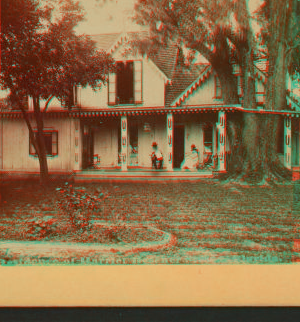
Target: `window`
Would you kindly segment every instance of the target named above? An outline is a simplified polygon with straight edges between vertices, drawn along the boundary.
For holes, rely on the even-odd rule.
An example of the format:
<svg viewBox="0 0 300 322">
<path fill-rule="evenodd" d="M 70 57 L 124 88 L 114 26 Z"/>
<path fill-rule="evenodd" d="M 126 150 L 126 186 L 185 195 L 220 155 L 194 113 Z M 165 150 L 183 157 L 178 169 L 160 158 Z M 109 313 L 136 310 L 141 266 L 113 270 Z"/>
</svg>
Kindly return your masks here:
<svg viewBox="0 0 300 322">
<path fill-rule="evenodd" d="M 216 75 L 215 77 L 215 98 L 218 99 L 222 98 L 222 91 L 220 81 L 218 77 Z"/>
<path fill-rule="evenodd" d="M 77 106 L 78 104 L 78 87 L 76 85 L 72 85 L 69 90 L 68 93 L 65 97 L 63 101 L 63 106 L 67 108 L 71 108 Z"/>
<path fill-rule="evenodd" d="M 213 132 L 213 127 L 211 123 L 205 123 L 203 129 L 203 135 L 204 143 L 204 147 L 209 149 L 212 150 L 212 146 Z"/>
<path fill-rule="evenodd" d="M 260 80 L 256 80 L 255 83 L 256 100 L 258 105 L 264 105 L 265 101 L 265 89 L 264 85 Z"/>
<path fill-rule="evenodd" d="M 142 102 L 142 61 L 128 61 L 124 62 L 117 62 L 117 73 L 109 75 L 108 101 L 109 105 L 124 104 L 138 104 Z"/>
<path fill-rule="evenodd" d="M 47 130 L 43 132 L 45 142 L 46 152 L 47 156 L 54 156 L 58 155 L 58 132 L 53 130 Z M 35 149 L 30 139 L 29 148 L 29 154 L 35 156 L 37 156 Z M 37 131 L 35 129 L 34 133 L 36 137 L 37 134 Z"/>
</svg>

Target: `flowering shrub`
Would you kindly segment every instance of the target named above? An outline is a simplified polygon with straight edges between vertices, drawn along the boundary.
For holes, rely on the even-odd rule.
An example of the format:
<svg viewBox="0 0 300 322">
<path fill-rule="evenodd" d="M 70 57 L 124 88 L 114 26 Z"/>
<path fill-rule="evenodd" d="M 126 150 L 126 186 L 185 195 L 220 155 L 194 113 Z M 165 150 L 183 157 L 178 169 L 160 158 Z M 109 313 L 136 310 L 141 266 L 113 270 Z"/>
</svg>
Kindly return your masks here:
<svg viewBox="0 0 300 322">
<path fill-rule="evenodd" d="M 63 188 L 56 188 L 57 192 L 61 195 L 61 198 L 57 205 L 60 210 L 69 218 L 71 226 L 78 231 L 85 234 L 91 230 L 91 212 L 98 209 L 100 199 L 103 197 L 103 193 L 100 193 L 97 197 L 87 193 L 84 188 L 73 188 L 71 184 L 70 186 L 67 182 Z"/>
<path fill-rule="evenodd" d="M 28 223 L 29 230 L 27 231 L 27 235 L 32 239 L 38 239 L 36 240 L 42 239 L 51 235 L 56 232 L 57 226 L 57 220 L 52 218 L 45 221 L 40 219 L 32 220 Z"/>
</svg>

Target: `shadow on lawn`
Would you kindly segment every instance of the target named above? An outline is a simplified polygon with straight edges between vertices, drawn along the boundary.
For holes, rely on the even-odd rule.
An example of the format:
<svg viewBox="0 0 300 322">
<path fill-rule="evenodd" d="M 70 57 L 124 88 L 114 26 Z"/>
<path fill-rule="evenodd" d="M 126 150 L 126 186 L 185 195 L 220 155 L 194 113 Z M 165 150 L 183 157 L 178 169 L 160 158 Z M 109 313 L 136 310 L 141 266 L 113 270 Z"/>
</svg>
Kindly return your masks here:
<svg viewBox="0 0 300 322">
<path fill-rule="evenodd" d="M 293 197 L 298 188 L 294 185 L 267 187 L 245 187 L 233 185 L 223 185 L 213 180 L 204 180 L 196 183 L 190 182 L 163 182 L 158 185 L 154 183 L 106 183 L 74 184 L 66 190 L 63 182 L 53 182 L 46 187 L 39 186 L 37 182 L 26 181 L 22 182 L 4 182 L 1 187 L 2 195 L 2 204 L 0 222 L 0 239 L 5 240 L 24 240 L 25 228 L 29 221 L 38 223 L 35 234 L 40 240 L 74 242 L 78 241 L 111 244 L 126 242 L 126 235 L 132 241 L 156 237 L 141 231 L 139 237 L 135 236 L 133 229 L 122 235 L 122 227 L 127 224 L 132 227 L 141 225 L 153 227 L 172 234 L 177 237 L 177 244 L 165 250 L 132 254 L 91 252 L 72 251 L 62 256 L 54 254 L 47 259 L 47 263 L 62 263 L 66 260 L 73 264 L 88 264 L 92 262 L 98 264 L 117 263 L 121 264 L 156 263 L 180 263 L 184 264 L 195 263 L 291 263 L 299 258 L 298 248 L 294 248 L 295 234 L 300 220 L 295 207 L 298 197 Z M 36 257 L 24 254 L 21 258 L 9 251 L 0 254 L 0 258 L 6 262 L 9 258 L 18 260 L 27 259 L 36 261 Z M 72 201 L 65 199 L 69 213 L 59 207 L 60 200 L 58 186 L 65 190 L 69 197 L 73 194 Z M 111 226 L 94 231 L 90 221 L 99 220 Z M 38 234 L 44 233 L 45 222 L 49 224 L 51 232 L 46 237 Z M 70 208 L 81 208 L 79 215 L 75 218 Z M 93 199 L 98 209 L 91 209 L 86 213 L 88 207 L 93 205 Z M 80 226 L 88 216 L 90 224 Z M 71 222 L 78 219 L 78 225 Z M 23 238 L 19 237 L 22 230 Z M 74 217 L 70 221 L 70 214 Z M 38 259 L 43 258 L 42 254 Z"/>
</svg>

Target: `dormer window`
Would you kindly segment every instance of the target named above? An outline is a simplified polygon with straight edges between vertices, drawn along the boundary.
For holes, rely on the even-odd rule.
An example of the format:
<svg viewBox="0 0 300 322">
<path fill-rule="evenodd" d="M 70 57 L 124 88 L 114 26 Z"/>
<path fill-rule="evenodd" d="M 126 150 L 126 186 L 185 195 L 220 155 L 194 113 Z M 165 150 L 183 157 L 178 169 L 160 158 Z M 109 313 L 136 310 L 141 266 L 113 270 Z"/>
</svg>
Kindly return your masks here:
<svg viewBox="0 0 300 322">
<path fill-rule="evenodd" d="M 66 94 L 62 104 L 65 107 L 71 109 L 69 108 L 76 107 L 78 104 L 78 87 L 75 85 L 70 85 L 70 87 L 68 93 Z"/>
<path fill-rule="evenodd" d="M 142 61 L 127 61 L 123 62 L 117 62 L 117 72 L 114 74 L 110 74 L 109 78 L 108 101 L 109 105 L 128 104 L 140 104 L 142 101 Z"/>
</svg>

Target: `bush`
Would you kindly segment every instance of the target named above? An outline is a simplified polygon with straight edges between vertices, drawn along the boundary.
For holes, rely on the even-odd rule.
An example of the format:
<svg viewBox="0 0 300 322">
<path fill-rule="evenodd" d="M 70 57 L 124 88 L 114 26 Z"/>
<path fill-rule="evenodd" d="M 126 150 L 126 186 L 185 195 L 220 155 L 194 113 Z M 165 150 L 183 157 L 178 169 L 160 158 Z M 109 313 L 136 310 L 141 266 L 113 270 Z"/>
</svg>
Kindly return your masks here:
<svg viewBox="0 0 300 322">
<path fill-rule="evenodd" d="M 57 220 L 51 218 L 47 220 L 35 219 L 28 222 L 29 231 L 28 229 L 27 234 L 31 239 L 38 240 L 43 239 L 51 235 L 56 232 L 57 226 Z"/>
<path fill-rule="evenodd" d="M 90 231 L 92 227 L 91 222 L 91 213 L 99 209 L 100 201 L 103 197 L 103 193 L 100 193 L 98 196 L 92 195 L 86 192 L 85 188 L 74 188 L 66 182 L 64 187 L 55 189 L 61 196 L 60 200 L 57 205 L 60 210 L 69 218 L 71 226 L 78 231 L 85 234 Z"/>
</svg>

